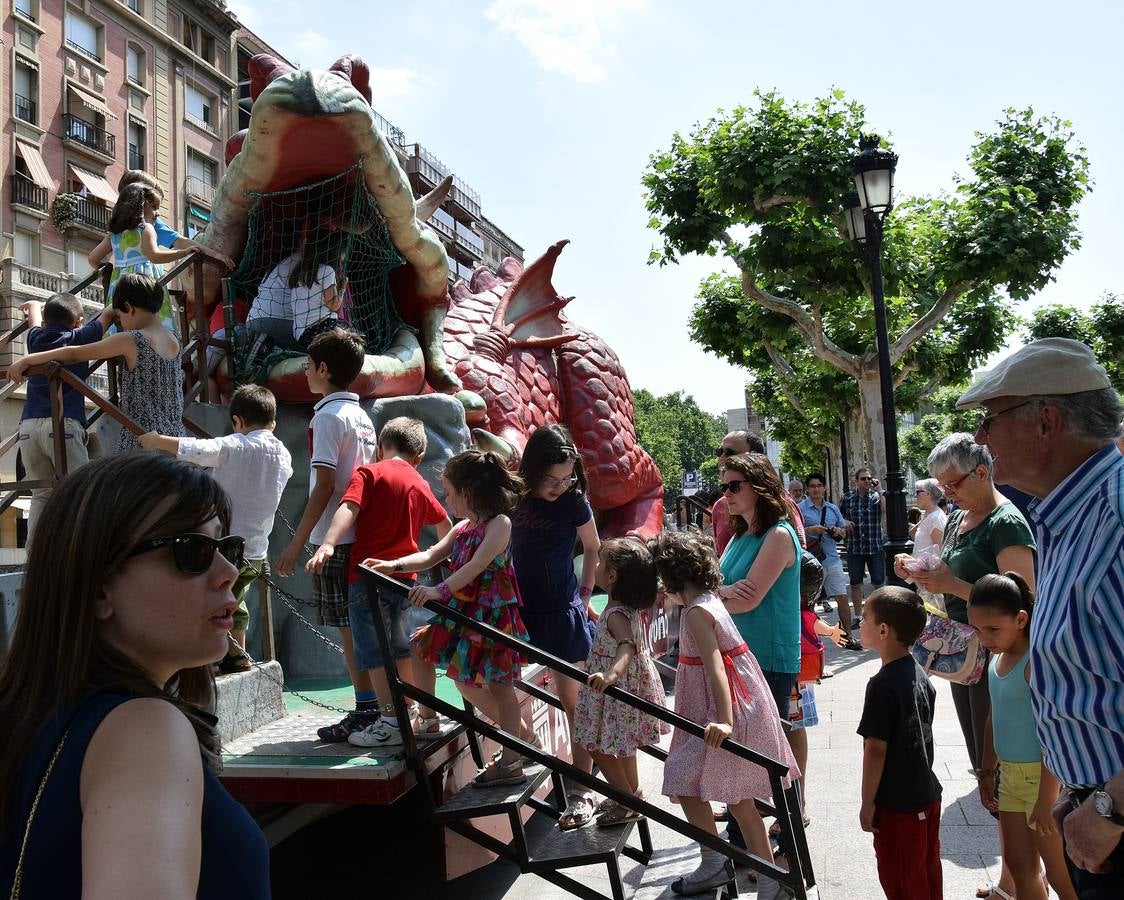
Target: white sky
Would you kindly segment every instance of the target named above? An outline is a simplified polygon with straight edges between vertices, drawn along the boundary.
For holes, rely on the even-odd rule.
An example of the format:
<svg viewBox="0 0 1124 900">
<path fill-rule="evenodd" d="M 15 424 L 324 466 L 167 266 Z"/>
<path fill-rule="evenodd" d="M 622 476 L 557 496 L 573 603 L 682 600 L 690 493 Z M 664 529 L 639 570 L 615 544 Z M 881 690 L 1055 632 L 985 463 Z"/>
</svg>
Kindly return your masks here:
<svg viewBox="0 0 1124 900">
<path fill-rule="evenodd" d="M 890 137 L 900 158 L 897 173 L 898 196 L 951 190 L 954 171 L 967 172 L 966 157 L 976 131 L 989 130 L 1006 106 L 1025 107 L 1069 118 L 1089 153 L 1095 190 L 1081 204 L 1082 247 L 1056 272 L 1056 281 L 1032 301 L 1092 305 L 1106 290 L 1122 291 L 1119 218 L 1124 207 L 1124 118 L 1119 97 L 1124 81 L 1118 46 L 1124 20 L 1119 4 L 1076 0 L 1061 6 L 1039 0 L 866 5 L 804 0 L 782 3 L 651 0 L 428 0 L 420 4 L 331 0 L 229 0 L 228 6 L 266 41 L 303 66 L 326 67 L 343 53 L 356 52 L 369 62 L 375 108 L 414 140 L 424 144 L 481 194 L 484 213 L 526 248 L 528 262 L 559 238 L 571 239 L 556 268 L 555 286 L 564 296 L 577 295 L 567 312 L 575 321 L 601 334 L 619 353 L 634 385 L 660 394 L 685 389 L 712 413 L 741 404 L 744 373 L 705 354 L 687 338 L 686 323 L 699 280 L 722 262 L 695 258 L 661 269 L 645 264 L 658 235 L 647 228 L 640 180 L 650 154 L 668 146 L 673 132 L 752 99 L 753 88 L 776 89 L 789 99 L 810 100 L 837 86 L 865 105 L 873 128 Z M 849 10 L 859 10 L 867 19 L 853 27 Z"/>
</svg>

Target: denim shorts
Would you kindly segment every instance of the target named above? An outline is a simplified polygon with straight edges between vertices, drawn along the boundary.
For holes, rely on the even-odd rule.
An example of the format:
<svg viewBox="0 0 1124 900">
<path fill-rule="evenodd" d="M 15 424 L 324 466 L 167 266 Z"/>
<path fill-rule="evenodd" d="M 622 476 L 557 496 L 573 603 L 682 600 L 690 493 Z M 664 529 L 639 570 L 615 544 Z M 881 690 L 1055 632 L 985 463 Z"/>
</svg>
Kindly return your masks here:
<svg viewBox="0 0 1124 900">
<path fill-rule="evenodd" d="M 885 583 L 885 558 L 883 553 L 880 551 L 872 554 L 866 554 L 848 553 L 848 573 L 851 586 L 859 586 L 863 584 L 864 568 L 869 569 L 871 582 L 874 587 L 879 587 Z"/>
<path fill-rule="evenodd" d="M 374 622 L 365 582 L 361 581 L 349 585 L 348 602 L 352 635 L 358 666 L 364 670 L 383 668 L 384 662 Z M 412 605 L 405 597 L 380 595 L 381 599 L 380 605 L 387 631 L 392 656 L 396 660 L 407 659 L 411 654 L 411 648 L 409 622 Z"/>
<path fill-rule="evenodd" d="M 825 573 L 824 590 L 827 597 L 836 597 L 845 596 L 847 592 L 847 578 L 840 560 L 836 557 L 829 557 L 823 564 Z"/>
</svg>

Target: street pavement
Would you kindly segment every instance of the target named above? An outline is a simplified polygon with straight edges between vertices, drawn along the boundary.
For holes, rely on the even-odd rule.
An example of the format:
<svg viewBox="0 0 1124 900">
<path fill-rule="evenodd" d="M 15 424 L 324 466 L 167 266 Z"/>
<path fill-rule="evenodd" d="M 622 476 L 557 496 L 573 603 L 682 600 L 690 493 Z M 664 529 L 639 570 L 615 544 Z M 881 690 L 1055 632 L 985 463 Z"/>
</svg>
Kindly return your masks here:
<svg viewBox="0 0 1124 900">
<path fill-rule="evenodd" d="M 866 684 L 879 667 L 878 657 L 873 651 L 853 652 L 827 647 L 827 671 L 831 676 L 816 687 L 820 724 L 809 730 L 808 798 L 807 811 L 812 820 L 807 833 L 819 897 L 828 900 L 863 900 L 881 898 L 871 838 L 859 828 L 862 741 L 855 731 L 860 719 Z M 946 899 L 974 898 L 977 886 L 998 879 L 999 849 L 996 823 L 981 806 L 947 682 L 934 678 L 937 695 L 934 726 L 935 770 L 943 788 L 940 841 Z M 674 897 L 669 884 L 697 865 L 697 848 L 678 834 L 652 822 L 651 829 L 656 852 L 647 867 L 621 857 L 621 867 L 628 894 L 640 900 Z M 573 896 L 535 875 L 520 875 L 516 867 L 501 861 L 446 885 L 440 896 L 454 900 L 561 900 Z M 653 758 L 640 754 L 641 780 L 647 798 L 677 811 L 661 794 L 661 765 Z M 606 896 L 611 896 L 604 865 L 564 870 Z M 754 898 L 757 889 L 739 869 L 740 896 Z M 824 617 L 834 623 L 834 613 Z"/>
</svg>

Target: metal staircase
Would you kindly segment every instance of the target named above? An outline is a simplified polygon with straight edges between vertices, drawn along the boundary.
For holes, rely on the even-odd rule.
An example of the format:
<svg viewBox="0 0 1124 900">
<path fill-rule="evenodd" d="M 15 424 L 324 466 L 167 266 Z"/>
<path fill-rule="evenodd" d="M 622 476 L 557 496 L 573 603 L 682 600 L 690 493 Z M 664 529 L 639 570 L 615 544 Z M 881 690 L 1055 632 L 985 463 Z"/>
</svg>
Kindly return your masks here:
<svg viewBox="0 0 1124 900">
<path fill-rule="evenodd" d="M 477 716 L 471 706 L 457 707 L 400 680 L 380 608 L 381 596 L 403 598 L 409 587 L 360 565 L 398 719 L 409 723 L 407 700 L 416 700 L 465 728 L 475 764 L 485 766 L 479 740 L 481 736 L 518 751 L 533 764 L 525 767 L 527 782 L 518 785 L 477 788 L 470 783 L 448 798 L 441 797 L 424 764 L 436 747 L 416 742 L 410 728 L 402 728 L 405 760 L 415 771 L 433 820 L 518 866 L 521 872 L 533 873 L 585 900 L 600 900 L 606 896 L 561 870 L 596 864 L 606 865 L 613 900 L 625 900 L 624 886 L 619 866 L 621 854 L 646 866 L 654 854 L 647 820 L 654 821 L 781 883 L 799 900 L 818 897 L 795 786 L 784 788 L 781 779 L 788 766 L 729 739 L 722 748 L 768 770 L 775 802 L 756 801 L 762 812 L 776 815 L 781 827 L 780 848 L 790 863 L 789 871 L 697 828 L 672 813 L 618 789 Z M 566 804 L 564 778 L 595 790 L 646 817 L 619 827 L 563 830 L 556 825 Z M 547 653 L 435 601 L 429 601 L 426 608 L 569 677 L 584 680 L 587 673 Z M 704 728 L 665 708 L 612 685 L 605 694 L 702 739 Z M 506 843 L 475 824 L 477 819 L 504 815 L 513 837 Z M 529 836 L 523 816 L 528 809 L 554 820 L 552 828 Z M 556 704 L 556 697 L 531 685 L 518 683 L 520 689 Z M 719 896 L 737 897 L 735 883 L 719 891 Z M 550 779 L 549 801 L 538 797 Z M 653 747 L 656 758 L 666 758 L 664 751 Z"/>
</svg>

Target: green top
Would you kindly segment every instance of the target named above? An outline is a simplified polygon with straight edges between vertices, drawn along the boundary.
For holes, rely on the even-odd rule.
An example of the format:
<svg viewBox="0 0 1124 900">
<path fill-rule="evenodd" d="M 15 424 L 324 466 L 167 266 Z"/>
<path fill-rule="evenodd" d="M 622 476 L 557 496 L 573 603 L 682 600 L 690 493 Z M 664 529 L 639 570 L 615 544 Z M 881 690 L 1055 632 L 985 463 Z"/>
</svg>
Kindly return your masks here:
<svg viewBox="0 0 1124 900">
<path fill-rule="evenodd" d="M 966 510 L 958 509 L 949 516 L 945 531 L 942 558 L 958 578 L 973 584 L 984 575 L 998 573 L 997 555 L 1004 549 L 1013 546 L 1023 546 L 1035 549 L 1034 537 L 1024 517 L 1010 500 L 999 504 L 980 524 L 962 534 L 958 532 Z M 944 594 L 946 610 L 951 619 L 967 624 L 967 601 L 951 594 Z"/>
<path fill-rule="evenodd" d="M 736 627 L 764 671 L 795 673 L 800 672 L 800 561 L 801 549 L 794 529 L 787 521 L 781 520 L 776 527 L 785 530 L 792 540 L 795 553 L 793 562 L 783 570 L 755 609 L 731 616 Z M 772 529 L 760 537 L 746 533 L 731 540 L 724 552 L 720 563 L 724 584 L 732 584 L 746 577 L 765 539 Z"/>
</svg>

